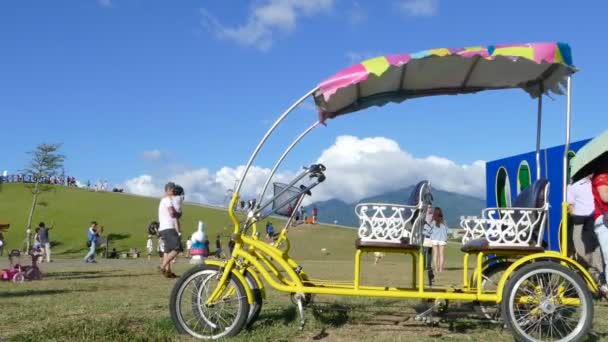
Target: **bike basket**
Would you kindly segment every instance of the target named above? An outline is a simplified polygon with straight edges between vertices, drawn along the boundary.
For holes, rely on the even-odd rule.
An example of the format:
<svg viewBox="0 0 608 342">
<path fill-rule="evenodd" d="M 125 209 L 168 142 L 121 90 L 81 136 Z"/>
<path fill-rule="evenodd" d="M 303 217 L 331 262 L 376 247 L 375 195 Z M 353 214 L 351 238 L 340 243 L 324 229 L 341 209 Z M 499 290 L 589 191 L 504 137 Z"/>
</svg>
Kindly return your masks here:
<svg viewBox="0 0 608 342">
<path fill-rule="evenodd" d="M 272 204 L 272 209 L 276 214 L 286 216 L 290 216 L 296 208 L 297 203 L 301 195 L 301 190 L 293 186 L 288 188 L 287 189 L 287 184 L 279 183 L 273 183 L 273 189 L 275 197 Z M 279 197 L 275 195 L 280 194 Z"/>
</svg>

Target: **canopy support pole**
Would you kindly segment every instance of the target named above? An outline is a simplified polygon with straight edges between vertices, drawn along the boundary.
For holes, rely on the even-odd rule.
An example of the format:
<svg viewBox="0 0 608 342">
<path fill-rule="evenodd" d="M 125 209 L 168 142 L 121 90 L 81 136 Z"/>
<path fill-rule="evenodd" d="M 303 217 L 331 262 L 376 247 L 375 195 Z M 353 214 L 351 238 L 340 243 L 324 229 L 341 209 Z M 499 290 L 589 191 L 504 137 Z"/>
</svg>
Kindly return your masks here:
<svg viewBox="0 0 608 342">
<path fill-rule="evenodd" d="M 238 195 L 243 184 L 243 182 L 253 162 L 257 156 L 261 148 L 272 133 L 285 118 L 298 106 L 310 96 L 319 88 L 315 87 L 304 95 L 287 109 L 273 124 L 260 141 L 252 154 L 249 159 L 236 187 L 234 191 L 234 195 Z"/>
<path fill-rule="evenodd" d="M 567 97 L 566 120 L 566 139 L 564 147 L 563 164 L 562 194 L 563 198 L 562 211 L 561 244 L 560 249 L 562 255 L 567 256 L 568 254 L 567 232 L 568 222 L 568 212 L 567 195 L 568 175 L 569 163 L 568 158 L 570 147 L 571 119 L 571 107 L 572 85 L 571 75 L 567 77 Z"/>
<path fill-rule="evenodd" d="M 542 81 L 539 84 L 539 92 L 540 92 L 538 100 L 537 119 L 537 127 L 536 150 L 536 180 L 541 180 L 541 174 L 540 151 L 541 142 L 542 120 L 542 100 L 544 92 L 544 87 Z"/>
<path fill-rule="evenodd" d="M 268 177 L 261 193 L 259 197 L 257 202 L 259 207 L 261 204 L 268 187 L 270 183 L 272 178 L 283 161 L 286 157 L 297 144 L 310 132 L 321 123 L 317 120 L 315 123 L 301 133 L 287 148 L 276 163 L 271 171 L 270 175 Z"/>
<path fill-rule="evenodd" d="M 568 161 L 570 141 L 571 129 L 571 102 L 572 86 L 571 75 L 567 79 L 567 97 L 566 120 L 566 139 L 564 148 L 563 163 L 563 168 L 564 172 L 563 177 L 563 199 L 566 203 L 567 194 L 566 187 L 568 184 L 568 167 L 569 169 Z"/>
</svg>

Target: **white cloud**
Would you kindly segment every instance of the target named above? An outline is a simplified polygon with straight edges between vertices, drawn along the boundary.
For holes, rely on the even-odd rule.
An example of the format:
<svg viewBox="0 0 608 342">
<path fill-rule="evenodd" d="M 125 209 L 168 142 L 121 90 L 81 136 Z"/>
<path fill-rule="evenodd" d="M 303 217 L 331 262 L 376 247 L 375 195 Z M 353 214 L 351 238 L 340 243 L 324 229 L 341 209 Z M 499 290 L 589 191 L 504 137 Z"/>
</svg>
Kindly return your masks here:
<svg viewBox="0 0 608 342">
<path fill-rule="evenodd" d="M 367 20 L 367 14 L 363 8 L 362 8 L 358 2 L 354 2 L 352 7 L 350 8 L 349 13 L 349 20 L 352 26 L 353 25 L 358 25 L 362 23 Z"/>
<path fill-rule="evenodd" d="M 109 8 L 113 7 L 113 5 L 112 0 L 97 0 L 98 5 L 104 8 Z"/>
<path fill-rule="evenodd" d="M 323 151 L 317 161 L 327 166 L 327 180 L 313 191 L 313 201 L 319 201 L 337 198 L 346 202 L 355 202 L 363 198 L 407 187 L 425 179 L 430 180 L 434 188 L 483 198 L 485 194 L 485 162 L 477 161 L 469 165 L 460 165 L 448 159 L 436 156 L 418 158 L 401 149 L 396 141 L 383 137 L 359 138 L 352 136 L 340 136 L 332 146 Z M 126 181 L 122 186 L 126 192 L 151 196 L 161 196 L 163 184 L 170 179 L 184 187 L 187 200 L 196 202 L 219 205 L 225 205 L 227 200 L 226 195 L 227 191 L 234 188 L 235 182 L 243 172 L 244 166 L 224 167 L 215 173 L 205 169 L 183 170 L 163 179 L 155 179 L 148 175 L 142 175 Z M 250 171 L 241 192 L 243 198 L 249 199 L 259 195 L 271 169 L 254 166 Z M 288 182 L 295 177 L 296 172 L 287 171 L 278 173 L 272 181 Z"/>
<path fill-rule="evenodd" d="M 245 23 L 236 27 L 226 27 L 214 16 L 206 9 L 201 9 L 202 24 L 219 38 L 231 40 L 245 46 L 257 48 L 264 51 L 270 49 L 273 43 L 275 32 L 287 34 L 296 28 L 298 17 L 303 16 L 311 16 L 316 14 L 329 12 L 333 8 L 334 0 L 268 0 L 252 9 Z"/>
<path fill-rule="evenodd" d="M 163 151 L 156 149 L 152 150 L 148 150 L 143 152 L 143 158 L 150 161 L 157 161 L 161 159 L 165 156 L 165 153 Z"/>
<path fill-rule="evenodd" d="M 362 198 L 406 187 L 425 179 L 430 180 L 434 187 L 448 191 L 483 197 L 485 193 L 485 164 L 482 160 L 469 165 L 460 165 L 450 160 L 441 157 L 431 156 L 424 158 L 417 158 L 406 151 L 402 150 L 394 140 L 380 137 L 362 139 L 351 136 L 340 136 L 334 145 L 324 151 L 319 159 L 327 168 L 326 176 L 328 180 L 317 193 L 325 199 L 338 198 L 348 202 L 353 202 Z"/>
<path fill-rule="evenodd" d="M 439 0 L 403 0 L 398 3 L 398 6 L 402 11 L 408 15 L 413 16 L 429 17 L 437 14 L 439 7 Z"/>
<path fill-rule="evenodd" d="M 126 181 L 122 187 L 127 192 L 140 195 L 149 196 L 162 196 L 162 185 L 154 180 L 152 176 L 145 174 Z"/>
<path fill-rule="evenodd" d="M 244 171 L 245 166 L 239 166 L 235 168 L 225 167 L 214 173 L 205 168 L 186 170 L 164 178 L 154 178 L 149 175 L 142 175 L 131 179 L 124 182 L 122 186 L 126 192 L 147 196 L 162 196 L 162 190 L 165 183 L 171 181 L 182 186 L 185 190 L 187 200 L 189 201 L 217 205 L 225 205 L 227 200 L 226 195 L 228 191 L 233 189 L 236 184 L 236 181 Z M 248 199 L 252 198 L 260 193 L 268 176 L 270 173 L 270 169 L 253 166 L 249 171 L 246 182 L 243 185 L 241 192 L 243 198 Z M 294 176 L 290 173 L 287 172 L 279 174 L 272 181 L 286 182 Z M 269 188 L 268 192 L 272 193 L 272 188 Z"/>
</svg>

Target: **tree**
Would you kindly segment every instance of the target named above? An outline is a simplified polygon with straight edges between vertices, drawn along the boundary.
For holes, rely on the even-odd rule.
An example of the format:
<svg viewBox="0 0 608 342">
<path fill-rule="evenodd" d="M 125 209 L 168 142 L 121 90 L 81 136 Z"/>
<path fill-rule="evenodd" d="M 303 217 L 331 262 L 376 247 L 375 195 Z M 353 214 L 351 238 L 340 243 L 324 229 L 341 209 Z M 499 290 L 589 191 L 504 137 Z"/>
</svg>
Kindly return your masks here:
<svg viewBox="0 0 608 342">
<path fill-rule="evenodd" d="M 27 225 L 27 229 L 31 229 L 31 225 L 34 213 L 38 203 L 38 195 L 42 192 L 40 184 L 41 180 L 45 178 L 58 175 L 63 167 L 65 156 L 57 152 L 61 146 L 61 144 L 44 144 L 38 145 L 34 151 L 28 152 L 32 157 L 28 167 L 22 171 L 26 174 L 30 174 L 34 177 L 35 183 L 32 191 L 33 197 L 32 206 L 29 213 Z"/>
</svg>

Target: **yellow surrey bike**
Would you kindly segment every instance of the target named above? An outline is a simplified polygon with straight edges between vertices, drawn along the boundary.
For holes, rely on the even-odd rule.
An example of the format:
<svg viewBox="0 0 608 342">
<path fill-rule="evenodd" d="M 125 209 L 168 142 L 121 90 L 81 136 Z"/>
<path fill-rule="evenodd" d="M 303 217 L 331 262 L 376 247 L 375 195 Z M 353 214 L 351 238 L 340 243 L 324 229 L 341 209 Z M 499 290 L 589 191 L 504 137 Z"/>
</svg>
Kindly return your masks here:
<svg viewBox="0 0 608 342">
<path fill-rule="evenodd" d="M 235 246 L 230 257 L 224 262 L 208 261 L 187 271 L 177 282 L 171 294 L 170 305 L 171 316 L 179 332 L 203 339 L 213 339 L 235 335 L 255 321 L 261 309 L 266 286 L 291 295 L 304 325 L 304 309 L 314 295 L 340 295 L 430 300 L 444 307 L 449 300 L 473 301 L 483 316 L 491 320 L 502 320 L 518 341 L 577 341 L 585 338 L 591 328 L 594 313 L 593 298 L 598 292 L 598 286 L 587 270 L 567 256 L 566 230 L 562 229 L 560 252 L 544 249 L 545 230 L 549 208 L 547 197 L 550 185 L 540 175 L 540 145 L 543 96 L 566 94 L 565 146 L 563 164 L 562 225 L 567 227 L 567 206 L 565 201 L 571 113 L 571 75 L 577 71 L 573 65 L 570 47 L 562 43 L 533 43 L 450 49 L 435 49 L 412 54 L 387 55 L 368 60 L 343 70 L 321 83 L 298 100 L 277 119 L 255 148 L 235 189 L 229 207 L 229 216 L 234 225 Z M 352 282 L 315 280 L 309 277 L 298 263 L 289 256 L 290 245 L 287 234 L 296 210 L 310 191 L 325 180 L 325 166 L 318 164 L 308 167 L 291 182 L 275 188 L 272 198 L 265 196 L 275 172 L 288 154 L 308 133 L 328 120 L 367 108 L 427 96 L 464 94 L 511 88 L 521 89 L 538 101 L 535 183 L 520 194 L 510 208 L 486 208 L 478 218 L 467 217 L 461 223 L 466 232 L 461 248 L 464 261 L 461 284 L 457 287 L 432 286 L 424 282 L 432 279 L 425 272 L 425 256 L 423 249 L 425 213 L 432 200 L 430 182 L 419 182 L 408 204 L 362 203 L 355 209 L 361 223 L 355 245 L 354 278 Z M 319 112 L 318 119 L 296 137 L 276 162 L 254 207 L 243 220 L 238 220 L 235 209 L 243 183 L 253 162 L 267 139 L 290 113 L 311 95 Z M 411 284 L 406 287 L 370 286 L 362 284 L 360 274 L 361 254 L 372 252 L 397 253 L 411 256 Z M 257 238 L 258 222 L 279 211 L 292 211 L 291 216 L 273 246 Z M 476 261 L 474 271 L 468 270 L 471 256 Z"/>
</svg>

